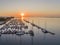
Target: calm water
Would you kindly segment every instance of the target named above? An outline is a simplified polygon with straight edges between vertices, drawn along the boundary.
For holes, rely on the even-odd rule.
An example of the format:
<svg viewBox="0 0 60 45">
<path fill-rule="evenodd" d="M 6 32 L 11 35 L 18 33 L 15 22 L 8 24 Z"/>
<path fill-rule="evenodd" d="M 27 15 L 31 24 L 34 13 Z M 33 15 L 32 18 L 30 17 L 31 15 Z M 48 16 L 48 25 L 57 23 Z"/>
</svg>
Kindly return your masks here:
<svg viewBox="0 0 60 45">
<path fill-rule="evenodd" d="M 28 34 L 27 34 L 20 36 L 13 34 L 2 34 L 2 36 L 0 38 L 0 45 L 60 45 L 60 18 L 47 18 L 33 17 L 26 17 L 25 19 L 30 21 L 31 22 L 32 22 L 37 25 L 43 28 L 47 29 L 47 30 L 55 33 L 55 35 L 48 34 L 44 34 L 41 30 L 36 28 L 37 27 L 33 27 L 34 35 L 33 37 Z M 27 24 L 26 25 L 30 26 L 27 28 L 29 29 L 22 29 L 26 31 L 33 29 L 32 28 L 32 27 L 29 23 L 23 22 Z"/>
</svg>

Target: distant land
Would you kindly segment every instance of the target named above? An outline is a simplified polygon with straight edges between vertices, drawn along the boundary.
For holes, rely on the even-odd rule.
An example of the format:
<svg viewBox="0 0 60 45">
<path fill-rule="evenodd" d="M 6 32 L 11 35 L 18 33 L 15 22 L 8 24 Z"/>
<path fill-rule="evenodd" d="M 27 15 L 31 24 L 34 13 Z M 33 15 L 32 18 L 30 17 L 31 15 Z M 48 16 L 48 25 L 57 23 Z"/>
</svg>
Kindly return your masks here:
<svg viewBox="0 0 60 45">
<path fill-rule="evenodd" d="M 0 17 L 0 25 L 4 24 L 11 19 L 15 17 Z"/>
<path fill-rule="evenodd" d="M 26 17 L 36 17 L 47 18 L 60 18 L 60 16 L 55 16 L 51 15 L 53 16 L 23 16 Z M 0 16 L 0 18 L 3 17 L 1 18 L 11 17 L 15 17 L 19 18 L 19 16 Z"/>
</svg>

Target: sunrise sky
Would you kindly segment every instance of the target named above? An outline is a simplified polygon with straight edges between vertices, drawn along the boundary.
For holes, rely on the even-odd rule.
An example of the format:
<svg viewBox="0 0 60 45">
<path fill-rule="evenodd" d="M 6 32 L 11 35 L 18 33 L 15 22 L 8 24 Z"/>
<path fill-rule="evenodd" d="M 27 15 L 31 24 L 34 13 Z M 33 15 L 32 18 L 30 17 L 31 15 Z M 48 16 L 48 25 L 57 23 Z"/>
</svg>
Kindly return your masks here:
<svg viewBox="0 0 60 45">
<path fill-rule="evenodd" d="M 22 14 L 22 11 L 25 15 L 26 16 L 42 16 L 46 17 L 44 16 L 49 17 L 60 17 L 60 0 L 0 0 L 0 16 L 19 16 L 21 12 Z"/>
</svg>

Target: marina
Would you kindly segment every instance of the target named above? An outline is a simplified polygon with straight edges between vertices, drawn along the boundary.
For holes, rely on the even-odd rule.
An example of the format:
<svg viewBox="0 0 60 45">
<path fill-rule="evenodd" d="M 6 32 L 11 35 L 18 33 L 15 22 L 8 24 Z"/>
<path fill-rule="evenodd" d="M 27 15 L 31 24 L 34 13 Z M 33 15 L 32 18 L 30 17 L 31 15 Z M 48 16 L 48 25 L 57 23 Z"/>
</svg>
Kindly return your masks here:
<svg viewBox="0 0 60 45">
<path fill-rule="evenodd" d="M 4 26 L 1 27 L 1 30 L 0 29 L 1 33 L 0 33 L 0 39 L 1 41 L 0 42 L 2 42 L 1 44 L 4 45 L 4 44 L 7 44 L 8 41 L 8 45 L 10 44 L 10 45 L 37 45 L 37 44 L 40 45 L 41 43 L 43 45 L 45 44 L 48 45 L 47 41 L 50 43 L 54 44 L 55 42 L 54 40 L 56 40 L 56 37 L 55 36 L 56 36 L 56 33 L 55 30 L 54 31 L 51 31 L 49 28 L 46 27 L 47 25 L 46 22 L 43 21 L 46 21 L 46 20 L 43 20 L 43 18 L 42 19 L 40 18 L 39 19 L 41 19 L 40 22 L 43 22 L 40 24 L 39 22 L 38 23 L 36 23 L 38 19 L 36 20 L 36 22 L 34 21 L 34 18 L 32 19 L 32 18 L 29 18 L 29 21 L 25 18 L 25 20 L 22 21 L 20 18 L 13 18 L 13 19 L 11 19 L 10 21 L 8 21 L 9 22 L 4 24 Z M 52 39 L 53 41 L 52 43 L 50 39 Z M 42 25 L 41 24 L 43 23 L 44 24 L 44 26 Z M 48 40 L 50 40 L 49 42 Z M 2 44 L 4 42 L 4 44 Z M 57 43 L 59 43 L 58 41 Z M 52 34 L 50 35 L 50 34 Z M 49 39 L 47 40 L 47 39 Z M 4 41 L 4 40 L 6 40 Z M 32 19 L 32 20 L 31 20 Z M 32 20 L 33 20 L 33 21 Z M 36 23 L 36 24 L 35 23 Z M 44 23 L 45 23 L 45 24 Z M 46 25 L 45 25 L 46 24 Z M 50 32 L 51 31 L 51 32 Z M 44 43 L 44 44 L 43 44 Z"/>
<path fill-rule="evenodd" d="M 2 34 L 15 34 L 20 35 L 18 34 L 22 35 L 26 33 L 26 32 L 23 31 L 22 28 L 27 29 L 28 29 L 28 25 L 27 27 L 24 22 L 19 18 L 12 18 L 12 19 L 6 22 L 5 25 L 2 25 L 4 26 L 0 28 L 1 31 L 0 32 Z M 23 19 L 24 21 L 31 24 L 33 29 L 33 26 L 37 27 L 39 30 L 40 28 L 43 33 L 49 33 L 53 35 L 54 35 L 56 34 L 49 31 L 47 31 L 47 30 L 43 28 L 38 26 L 32 22 L 32 23 L 28 21 Z M 30 29 L 29 34 L 33 33 L 31 34 L 34 35 L 32 30 L 34 29 L 31 30 Z"/>
</svg>

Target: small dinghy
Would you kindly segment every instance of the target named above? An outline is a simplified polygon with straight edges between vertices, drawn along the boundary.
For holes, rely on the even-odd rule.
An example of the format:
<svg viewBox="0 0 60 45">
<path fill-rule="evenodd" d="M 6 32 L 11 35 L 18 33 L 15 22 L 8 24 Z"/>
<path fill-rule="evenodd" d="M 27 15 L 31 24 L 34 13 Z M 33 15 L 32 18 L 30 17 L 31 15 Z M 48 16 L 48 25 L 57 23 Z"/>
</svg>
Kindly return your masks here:
<svg viewBox="0 0 60 45">
<path fill-rule="evenodd" d="M 34 36 L 34 33 L 31 29 L 29 32 L 30 36 Z"/>
</svg>

